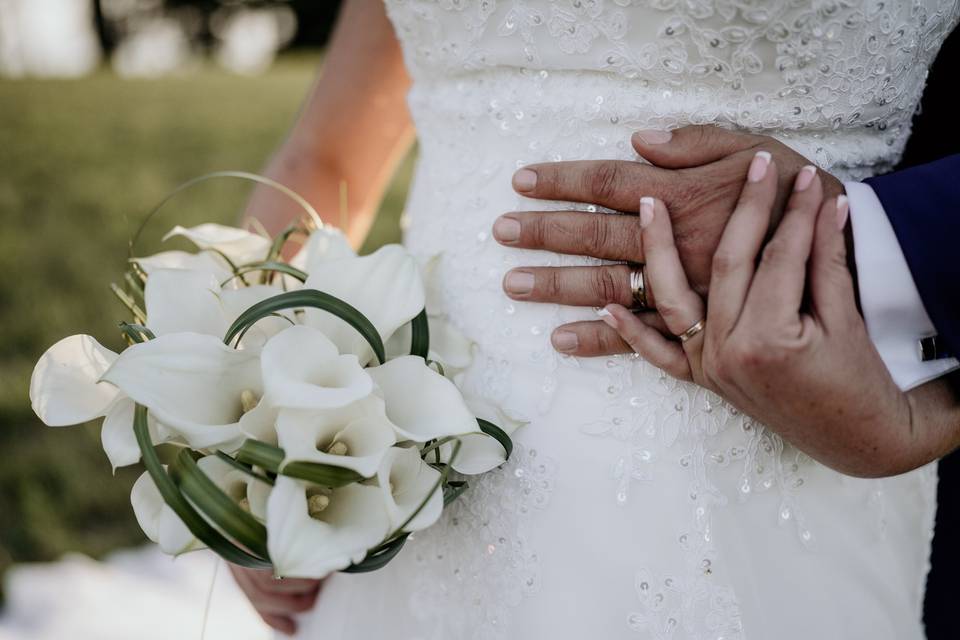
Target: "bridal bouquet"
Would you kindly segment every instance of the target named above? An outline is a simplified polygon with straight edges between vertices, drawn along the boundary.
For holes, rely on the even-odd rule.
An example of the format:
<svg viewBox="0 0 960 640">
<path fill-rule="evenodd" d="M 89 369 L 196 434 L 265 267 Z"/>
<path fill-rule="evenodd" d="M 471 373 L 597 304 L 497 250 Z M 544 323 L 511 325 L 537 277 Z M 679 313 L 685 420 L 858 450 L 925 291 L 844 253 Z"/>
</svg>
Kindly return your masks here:
<svg viewBox="0 0 960 640">
<path fill-rule="evenodd" d="M 29 391 L 34 411 L 49 427 L 76 424 L 103 417 L 102 445 L 114 468 L 142 462 L 146 470 L 133 487 L 131 501 L 142 531 L 166 553 L 177 554 L 204 547 L 241 566 L 273 569 L 277 576 L 320 578 L 334 571 L 362 572 L 382 567 L 397 554 L 409 535 L 436 522 L 445 506 L 468 489 L 465 477 L 494 469 L 510 456 L 512 445 L 508 432 L 493 423 L 507 420 L 497 409 L 465 398 L 451 378 L 471 361 L 471 344 L 426 309 L 427 286 L 417 262 L 399 245 L 387 245 L 369 256 L 356 256 L 340 232 L 327 227 L 304 201 L 288 191 L 312 217 L 274 238 L 216 224 L 174 228 L 167 236 L 185 236 L 198 252 L 169 251 L 130 259 L 124 287 L 112 286 L 132 317 L 118 324 L 128 346 L 118 355 L 84 334 L 57 342 L 38 360 Z M 282 258 L 285 243 L 299 239 L 302 247 L 290 260 Z"/>
</svg>

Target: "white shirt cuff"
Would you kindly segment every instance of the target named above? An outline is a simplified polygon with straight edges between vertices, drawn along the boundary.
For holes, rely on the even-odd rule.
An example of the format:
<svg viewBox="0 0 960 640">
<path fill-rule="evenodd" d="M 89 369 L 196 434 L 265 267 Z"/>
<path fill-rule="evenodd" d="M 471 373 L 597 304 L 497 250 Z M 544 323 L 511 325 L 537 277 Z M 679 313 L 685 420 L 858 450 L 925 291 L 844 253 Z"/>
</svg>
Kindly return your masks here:
<svg viewBox="0 0 960 640">
<path fill-rule="evenodd" d="M 937 333 L 925 309 L 894 231 L 880 201 L 870 186 L 863 183 L 844 183 L 849 201 L 861 305 L 867 330 L 895 382 L 904 391 L 941 376 L 960 366 L 955 357 L 922 362 L 919 351 L 919 340 Z"/>
</svg>

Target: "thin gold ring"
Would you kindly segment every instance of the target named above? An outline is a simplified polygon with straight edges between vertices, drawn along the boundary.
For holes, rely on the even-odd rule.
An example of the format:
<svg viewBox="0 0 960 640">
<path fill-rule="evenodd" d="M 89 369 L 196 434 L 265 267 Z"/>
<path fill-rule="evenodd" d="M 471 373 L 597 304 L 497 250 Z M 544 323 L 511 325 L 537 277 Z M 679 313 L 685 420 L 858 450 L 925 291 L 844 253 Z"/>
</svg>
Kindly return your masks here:
<svg viewBox="0 0 960 640">
<path fill-rule="evenodd" d="M 683 344 L 686 342 L 701 332 L 702 332 L 705 326 L 705 320 L 701 319 L 686 330 L 677 336 Z"/>
<path fill-rule="evenodd" d="M 630 288 L 634 305 L 634 309 L 644 310 L 649 308 L 647 300 L 644 274 L 643 272 L 645 265 L 641 264 L 630 268 L 629 272 Z"/>
</svg>

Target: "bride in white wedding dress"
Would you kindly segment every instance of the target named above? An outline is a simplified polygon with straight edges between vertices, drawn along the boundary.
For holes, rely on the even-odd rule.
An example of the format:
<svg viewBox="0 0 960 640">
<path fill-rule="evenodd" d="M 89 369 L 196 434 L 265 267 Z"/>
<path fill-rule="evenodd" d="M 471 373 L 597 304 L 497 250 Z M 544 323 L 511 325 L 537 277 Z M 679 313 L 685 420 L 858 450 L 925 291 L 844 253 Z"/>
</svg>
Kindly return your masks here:
<svg viewBox="0 0 960 640">
<path fill-rule="evenodd" d="M 593 264 L 592 259 L 506 249 L 490 238 L 491 223 L 504 211 L 572 207 L 527 201 L 511 190 L 511 174 L 534 162 L 603 158 L 636 159 L 628 140 L 637 129 L 665 129 L 692 123 L 714 123 L 772 135 L 841 179 L 860 179 L 893 167 L 903 149 L 931 60 L 959 17 L 955 0 L 386 0 L 413 86 L 407 98 L 420 143 L 419 162 L 406 210 L 405 243 L 423 260 L 440 253 L 438 306 L 477 346 L 476 360 L 465 376 L 467 387 L 529 422 L 515 434 L 516 452 L 507 466 L 478 481 L 431 530 L 416 535 L 385 570 L 363 575 L 336 574 L 325 581 L 315 609 L 300 620 L 299 639 L 518 639 L 522 638 L 769 639 L 849 638 L 905 640 L 923 638 L 921 610 L 935 507 L 936 465 L 890 479 L 866 480 L 846 477 L 810 460 L 773 433 L 701 388 L 675 381 L 638 358 L 579 359 L 560 356 L 549 344 L 550 331 L 561 323 L 593 317 L 589 310 L 513 302 L 503 295 L 500 279 L 511 266 Z"/>
</svg>

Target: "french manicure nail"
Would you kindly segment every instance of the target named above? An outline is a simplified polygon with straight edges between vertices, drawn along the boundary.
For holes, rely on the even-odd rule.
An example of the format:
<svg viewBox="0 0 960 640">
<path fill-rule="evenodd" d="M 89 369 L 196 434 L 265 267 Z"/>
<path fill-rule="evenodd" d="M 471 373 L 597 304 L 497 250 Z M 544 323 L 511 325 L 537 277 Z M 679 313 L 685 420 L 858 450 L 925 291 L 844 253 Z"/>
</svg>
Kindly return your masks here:
<svg viewBox="0 0 960 640">
<path fill-rule="evenodd" d="M 761 181 L 765 176 L 772 157 L 770 153 L 766 151 L 760 151 L 755 154 L 748 171 L 748 181 L 754 183 Z"/>
<path fill-rule="evenodd" d="M 555 348 L 561 352 L 571 352 L 576 350 L 579 342 L 577 334 L 569 331 L 556 331 L 552 337 L 552 342 Z"/>
<path fill-rule="evenodd" d="M 535 278 L 533 274 L 527 272 L 517 271 L 512 271 L 507 274 L 504 284 L 507 291 L 514 294 L 528 294 L 533 290 L 535 282 Z"/>
<path fill-rule="evenodd" d="M 808 188 L 812 183 L 817 170 L 815 166 L 809 165 L 802 167 L 795 180 L 794 191 L 797 192 L 801 192 Z"/>
<path fill-rule="evenodd" d="M 493 233 L 496 239 L 502 242 L 515 242 L 520 239 L 521 225 L 517 220 L 502 216 L 495 221 L 493 228 Z"/>
<path fill-rule="evenodd" d="M 527 192 L 531 191 L 536 187 L 537 179 L 537 173 L 529 169 L 520 169 L 513 175 L 513 185 L 516 190 L 522 192 Z"/>
<path fill-rule="evenodd" d="M 652 130 L 638 130 L 634 135 L 639 139 L 642 144 L 649 145 L 655 145 L 667 143 L 672 139 L 672 131 Z"/>
<path fill-rule="evenodd" d="M 645 196 L 641 198 L 639 216 L 641 228 L 647 227 L 652 221 L 654 217 L 654 198 Z"/>
<path fill-rule="evenodd" d="M 839 195 L 837 198 L 837 221 L 838 229 L 843 230 L 846 225 L 849 213 L 849 205 L 847 196 L 843 195 Z"/>
</svg>

